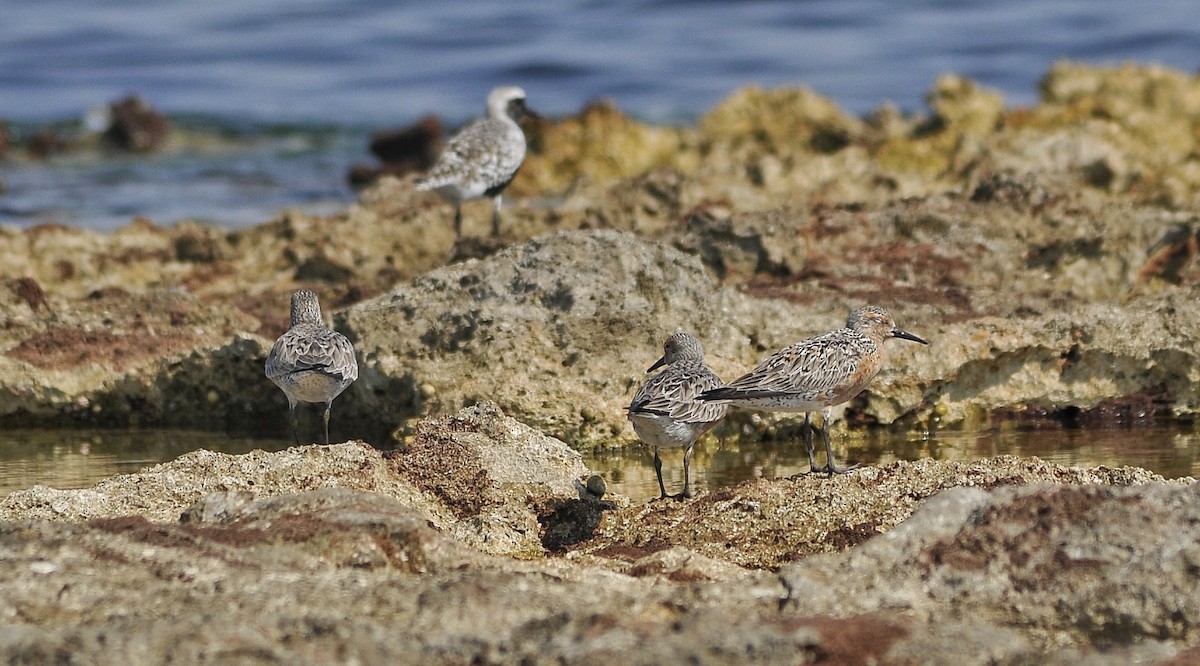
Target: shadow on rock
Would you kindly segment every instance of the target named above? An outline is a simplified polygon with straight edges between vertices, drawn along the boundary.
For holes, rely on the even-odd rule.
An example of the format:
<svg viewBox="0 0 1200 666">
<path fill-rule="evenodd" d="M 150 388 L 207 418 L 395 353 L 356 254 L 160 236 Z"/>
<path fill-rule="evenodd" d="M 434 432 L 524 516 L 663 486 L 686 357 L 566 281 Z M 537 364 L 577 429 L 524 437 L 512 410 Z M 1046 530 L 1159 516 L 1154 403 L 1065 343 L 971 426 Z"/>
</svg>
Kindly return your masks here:
<svg viewBox="0 0 1200 666">
<path fill-rule="evenodd" d="M 568 551 L 569 547 L 586 541 L 592 538 L 603 517 L 604 512 L 615 508 L 615 504 L 592 499 L 570 499 L 551 502 L 547 509 L 538 515 L 538 519 L 543 531 L 541 542 L 544 548 L 551 553 L 562 553 Z"/>
</svg>

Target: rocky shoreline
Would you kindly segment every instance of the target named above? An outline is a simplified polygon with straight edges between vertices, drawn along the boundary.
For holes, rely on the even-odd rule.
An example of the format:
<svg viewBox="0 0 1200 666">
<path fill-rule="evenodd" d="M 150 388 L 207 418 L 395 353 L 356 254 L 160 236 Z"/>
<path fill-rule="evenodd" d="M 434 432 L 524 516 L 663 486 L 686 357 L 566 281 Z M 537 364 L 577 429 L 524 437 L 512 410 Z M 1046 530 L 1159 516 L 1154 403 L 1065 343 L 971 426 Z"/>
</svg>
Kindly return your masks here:
<svg viewBox="0 0 1200 666">
<path fill-rule="evenodd" d="M 24 664 L 59 658 L 130 663 L 387 663 L 577 663 L 605 659 L 631 663 L 1101 663 L 1191 663 L 1198 655 L 1200 600 L 1194 593 L 1199 558 L 1200 486 L 1191 479 L 1170 482 L 1138 468 L 1066 468 L 1032 459 L 1001 457 L 966 464 L 934 461 L 896 462 L 831 479 L 815 476 L 745 482 L 685 501 L 663 500 L 639 505 L 587 491 L 587 471 L 574 450 L 485 404 L 422 422 L 408 445 L 388 454 L 360 442 L 233 456 L 201 451 L 76 492 L 34 487 L 0 500 L 0 587 L 6 598 L 0 650 Z"/>
<path fill-rule="evenodd" d="M 801 477 L 740 483 L 685 502 L 633 503 L 591 493 L 579 449 L 633 444 L 622 410 L 668 332 L 686 329 L 704 342 L 711 368 L 730 379 L 776 348 L 840 324 L 852 306 L 876 302 L 932 345 L 894 348 L 879 378 L 840 415 L 851 427 L 976 428 L 1012 421 L 1075 427 L 1193 420 L 1200 411 L 1200 240 L 1200 78 L 1153 67 L 1088 68 L 1064 62 L 1046 76 L 1039 105 L 1009 110 L 998 95 L 956 76 L 936 82 L 924 118 L 884 110 L 856 119 L 810 91 L 742 89 L 689 128 L 646 127 L 604 104 L 531 130 L 531 156 L 510 189 L 502 239 L 487 239 L 487 203 L 466 207 L 466 239 L 456 243 L 448 207 L 399 178 L 380 178 L 342 215 L 291 214 L 233 233 L 192 223 L 165 229 L 143 219 L 108 235 L 52 225 L 1 231 L 0 415 L 8 425 L 160 425 L 286 432 L 286 400 L 261 374 L 271 342 L 285 327 L 290 291 L 312 287 L 359 352 L 361 377 L 337 402 L 331 436 L 345 444 L 230 457 L 203 451 L 77 492 L 35 487 L 0 499 L 1 588 L 8 599 L 0 650 L 22 661 L 223 662 L 544 662 L 613 659 L 636 663 L 1186 663 L 1199 657 L 1200 496 L 1193 479 L 1168 481 L 1137 468 L 1064 468 L 1032 459 L 895 462 L 834 479 Z M 779 418 L 730 418 L 720 435 L 747 441 L 778 435 Z"/>
</svg>

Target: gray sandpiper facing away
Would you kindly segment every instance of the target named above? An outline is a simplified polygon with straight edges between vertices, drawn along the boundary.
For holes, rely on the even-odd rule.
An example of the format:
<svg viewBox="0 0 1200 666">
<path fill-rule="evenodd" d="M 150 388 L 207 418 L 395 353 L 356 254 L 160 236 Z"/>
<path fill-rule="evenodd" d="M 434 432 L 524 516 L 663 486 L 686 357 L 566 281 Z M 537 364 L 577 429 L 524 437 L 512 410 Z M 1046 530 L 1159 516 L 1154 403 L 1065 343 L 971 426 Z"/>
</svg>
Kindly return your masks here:
<svg viewBox="0 0 1200 666">
<path fill-rule="evenodd" d="M 293 293 L 291 301 L 291 326 L 275 343 L 266 361 L 265 367 L 266 375 L 287 395 L 295 443 L 300 444 L 296 408 L 298 402 L 323 403 L 324 443 L 329 443 L 329 420 L 332 401 L 358 378 L 358 366 L 352 345 L 345 336 L 329 329 L 323 323 L 318 297 L 313 291 L 303 290 Z"/>
</svg>

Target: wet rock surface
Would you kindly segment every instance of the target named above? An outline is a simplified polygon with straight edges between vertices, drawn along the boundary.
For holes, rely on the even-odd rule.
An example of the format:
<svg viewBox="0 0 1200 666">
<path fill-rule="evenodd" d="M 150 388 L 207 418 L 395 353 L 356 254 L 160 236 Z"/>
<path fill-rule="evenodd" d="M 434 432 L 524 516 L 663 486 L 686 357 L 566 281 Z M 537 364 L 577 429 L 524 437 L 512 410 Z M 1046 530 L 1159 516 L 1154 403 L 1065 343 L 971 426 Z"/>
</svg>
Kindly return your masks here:
<svg viewBox="0 0 1200 666">
<path fill-rule="evenodd" d="M 832 480 L 809 477 L 748 482 L 685 501 L 661 500 L 633 507 L 623 497 L 594 498 L 584 488 L 585 472 L 570 449 L 484 405 L 420 423 L 415 446 L 389 455 L 357 442 L 233 456 L 201 452 L 80 491 L 33 488 L 0 500 L 0 592 L 5 598 L 0 650 L 20 661 L 114 659 L 125 663 L 391 661 L 506 663 L 614 659 L 632 663 L 1067 663 L 1174 662 L 1199 643 L 1200 606 L 1193 591 L 1200 558 L 1200 493 L 1192 480 L 1169 482 L 1137 468 L 1066 468 L 1032 459 L 998 458 L 968 465 L 931 461 L 893 463 Z M 477 490 L 464 495 L 435 481 L 452 456 L 456 481 Z"/>
<path fill-rule="evenodd" d="M 606 522 L 590 541 L 579 546 L 580 553 L 611 554 L 618 560 L 636 559 L 665 547 L 683 546 L 707 557 L 755 568 L 775 568 L 817 553 L 842 551 L 890 531 L 930 498 L 948 489 L 963 487 L 989 490 L 1006 486 L 1022 486 L 1042 482 L 1069 484 L 1129 485 L 1161 482 L 1162 478 L 1138 468 L 1066 468 L 1031 459 L 1002 456 L 968 464 L 926 459 L 910 462 L 896 462 L 826 479 L 823 474 L 806 474 L 784 479 L 763 479 L 714 490 L 691 502 L 655 502 L 621 509 L 619 519 Z"/>
<path fill-rule="evenodd" d="M 668 334 L 682 329 L 703 340 L 712 369 L 730 379 L 782 346 L 841 325 L 853 306 L 878 303 L 931 346 L 891 345 L 885 371 L 839 414 L 838 427 L 977 428 L 1010 421 L 1079 427 L 1194 419 L 1200 409 L 1198 101 L 1196 77 L 1153 67 L 1093 68 L 1062 62 L 1045 76 L 1038 105 L 1016 109 L 972 81 L 951 75 L 934 82 L 921 117 L 886 108 L 856 119 L 809 90 L 738 90 L 691 127 L 649 127 L 604 104 L 528 129 L 532 154 L 506 194 L 504 237 L 487 238 L 488 202 L 465 206 L 465 238 L 455 241 L 451 207 L 400 178 L 381 177 L 343 214 L 289 214 L 234 232 L 189 222 L 167 229 L 141 219 L 109 235 L 52 225 L 0 230 L 0 415 L 8 425 L 160 425 L 287 432 L 286 400 L 261 373 L 270 342 L 286 328 L 290 291 L 312 287 L 359 352 L 361 376 L 333 408 L 332 435 L 346 444 L 231 456 L 202 451 L 79 491 L 34 487 L 0 499 L 0 650 L 17 662 L 482 663 L 617 661 L 625 663 L 1188 663 L 1200 658 L 1195 586 L 1200 570 L 1200 497 L 1191 478 L 1169 482 L 1138 468 L 1066 468 L 1031 459 L 896 462 L 829 479 L 810 476 L 752 481 L 676 501 L 637 505 L 603 490 L 574 451 L 633 442 L 622 411 Z M 746 440 L 783 435 L 779 418 L 730 417 L 717 434 Z"/>
<path fill-rule="evenodd" d="M 295 447 L 279 453 L 255 452 L 238 457 L 201 450 L 135 474 L 112 477 L 86 491 L 67 491 L 40 486 L 12 493 L 0 503 L 0 517 L 74 521 L 134 515 L 157 521 L 175 520 L 182 513 L 201 515 L 236 512 L 238 502 L 247 497 L 269 497 L 333 488 L 375 492 L 396 498 L 419 510 L 431 524 L 450 533 L 460 541 L 491 553 L 528 556 L 544 554 L 538 521 L 543 508 L 566 498 L 579 498 L 580 479 L 587 472 L 577 451 L 504 415 L 490 402 L 423 422 L 411 443 L 386 454 L 360 441 L 324 447 Z M 196 502 L 212 502 L 213 493 L 220 493 L 219 510 Z M 507 500 L 515 496 L 523 499 L 520 507 Z"/>
</svg>

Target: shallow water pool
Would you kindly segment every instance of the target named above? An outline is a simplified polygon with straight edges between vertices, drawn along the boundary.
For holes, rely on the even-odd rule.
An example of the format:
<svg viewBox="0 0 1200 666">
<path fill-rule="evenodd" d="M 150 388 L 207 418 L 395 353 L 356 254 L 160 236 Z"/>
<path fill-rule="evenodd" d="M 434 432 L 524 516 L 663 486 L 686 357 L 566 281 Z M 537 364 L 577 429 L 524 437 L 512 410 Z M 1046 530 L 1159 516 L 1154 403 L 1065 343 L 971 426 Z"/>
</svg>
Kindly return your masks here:
<svg viewBox="0 0 1200 666">
<path fill-rule="evenodd" d="M 1187 476 L 1200 477 L 1200 431 L 1191 426 L 1163 425 L 1148 427 L 1101 429 L 1013 429 L 972 432 L 940 432 L 928 434 L 834 431 L 835 455 L 839 464 L 858 463 L 873 465 L 899 460 L 928 458 L 967 462 L 1001 454 L 1036 456 L 1052 463 L 1077 466 L 1099 465 L 1144 467 L 1169 478 Z M 289 439 L 267 439 L 178 430 L 62 430 L 10 429 L 0 434 L 0 496 L 38 484 L 66 489 L 87 487 L 111 475 L 133 472 L 201 448 L 235 455 L 257 449 L 276 451 L 293 445 Z M 753 478 L 787 476 L 808 470 L 807 456 L 801 442 L 769 442 L 735 445 L 709 436 L 697 444 L 692 463 L 692 488 L 705 491 Z M 605 477 L 610 491 L 640 502 L 659 496 L 650 451 L 636 445 L 593 451 L 584 456 L 587 466 Z M 663 452 L 663 475 L 669 494 L 682 490 L 682 451 Z"/>
</svg>

